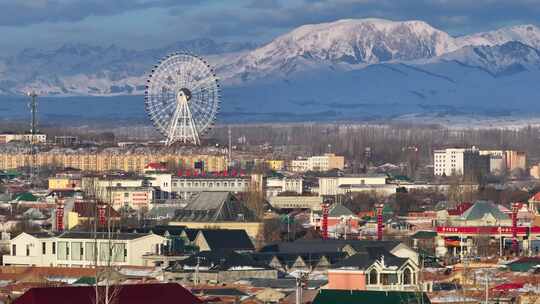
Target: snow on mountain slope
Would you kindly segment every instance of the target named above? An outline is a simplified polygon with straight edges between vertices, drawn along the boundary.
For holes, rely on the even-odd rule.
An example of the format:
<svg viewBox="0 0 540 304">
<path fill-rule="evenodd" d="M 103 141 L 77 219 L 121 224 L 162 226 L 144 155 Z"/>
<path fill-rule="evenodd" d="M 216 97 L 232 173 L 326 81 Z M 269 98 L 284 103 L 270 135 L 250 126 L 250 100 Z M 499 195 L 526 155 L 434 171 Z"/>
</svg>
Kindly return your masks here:
<svg viewBox="0 0 540 304">
<path fill-rule="evenodd" d="M 501 45 L 485 46 L 467 46 L 453 52 L 441 56 L 440 59 L 445 60 L 453 60 L 471 66 L 478 67 L 490 72 L 493 76 L 503 76 L 521 72 L 525 70 L 536 70 L 540 69 L 540 51 L 533 48 L 520 42 L 514 41 L 510 41 Z"/>
<path fill-rule="evenodd" d="M 488 45 L 486 46 L 500 45 L 512 41 L 517 41 L 537 49 L 540 49 L 540 28 L 534 25 L 521 25 L 505 27 L 497 30 L 487 32 L 477 33 L 470 35 L 459 37 L 456 39 L 456 43 L 459 47 Z"/>
<path fill-rule="evenodd" d="M 400 60 L 404 61 L 437 56 L 457 49 L 453 38 L 446 33 L 436 29 L 421 21 L 415 21 L 397 22 L 379 19 L 348 19 L 329 23 L 302 26 L 290 32 L 275 39 L 268 44 L 239 57 L 236 61 L 221 67 L 220 71 L 224 74 L 226 79 L 233 79 L 237 81 L 246 81 L 271 75 L 285 76 L 322 65 L 332 66 L 347 65 L 363 65 Z"/>
</svg>

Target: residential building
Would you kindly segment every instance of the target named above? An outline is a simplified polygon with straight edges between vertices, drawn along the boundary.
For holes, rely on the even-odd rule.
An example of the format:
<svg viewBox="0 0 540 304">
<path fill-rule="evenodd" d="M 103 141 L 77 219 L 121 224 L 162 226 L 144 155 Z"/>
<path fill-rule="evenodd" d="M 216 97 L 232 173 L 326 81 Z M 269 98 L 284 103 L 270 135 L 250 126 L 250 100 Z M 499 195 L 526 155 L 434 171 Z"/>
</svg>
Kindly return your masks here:
<svg viewBox="0 0 540 304">
<path fill-rule="evenodd" d="M 227 169 L 227 162 L 225 156 L 219 155 L 186 155 L 158 153 L 159 154 L 139 154 L 119 153 L 115 154 L 102 152 L 98 153 L 64 153 L 42 152 L 35 155 L 35 162 L 37 166 L 48 166 L 52 165 L 67 168 L 73 168 L 85 171 L 101 172 L 116 171 L 135 172 L 140 173 L 144 172 L 145 166 L 150 163 L 154 162 L 171 163 L 180 164 L 185 168 L 195 169 L 195 164 L 202 162 L 206 171 L 215 172 L 220 172 Z M 16 169 L 27 166 L 32 163 L 33 156 L 29 153 L 0 153 L 0 170 Z"/>
<path fill-rule="evenodd" d="M 245 230 L 239 229 L 202 229 L 198 231 L 193 243 L 200 251 L 217 251 L 221 250 L 230 251 L 235 251 L 240 253 L 245 252 L 251 252 L 255 250 L 255 248 L 251 240 Z"/>
<path fill-rule="evenodd" d="M 320 210 L 323 202 L 323 196 L 271 196 L 268 201 L 272 208 L 279 209 L 299 209 Z"/>
<path fill-rule="evenodd" d="M 359 191 L 374 190 L 378 187 L 386 185 L 387 183 L 388 176 L 384 174 L 373 174 L 369 175 L 351 175 L 327 177 L 319 177 L 319 183 L 318 194 L 321 196 L 326 196 L 342 194 Z"/>
<path fill-rule="evenodd" d="M 161 254 L 162 245 L 167 245 L 164 237 L 153 234 L 123 233 L 112 233 L 110 241 L 107 233 L 100 232 L 96 233 L 88 232 L 65 232 L 57 234 L 43 233 L 23 233 L 10 240 L 10 254 L 3 256 L 3 265 L 48 266 L 81 267 L 87 267 L 95 265 L 96 253 L 98 258 L 98 265 L 106 265 L 110 263 L 114 265 L 148 266 L 143 256 L 149 254 Z"/>
<path fill-rule="evenodd" d="M 78 173 L 61 173 L 57 174 L 53 177 L 50 177 L 48 181 L 48 186 L 49 190 L 80 190 L 82 185 L 82 181 L 81 174 L 77 172 Z"/>
<path fill-rule="evenodd" d="M 126 207 L 136 210 L 146 210 L 150 209 L 154 198 L 154 194 L 155 190 L 153 187 L 135 186 L 129 186 L 125 187 L 108 187 L 107 190 L 110 195 L 110 200 L 112 203 L 112 207 L 117 210 L 121 208 Z"/>
<path fill-rule="evenodd" d="M 55 135 L 54 140 L 55 145 L 63 146 L 65 147 L 78 145 L 79 141 L 78 137 L 74 136 L 56 136 Z"/>
<path fill-rule="evenodd" d="M 278 275 L 278 271 L 264 264 L 254 260 L 248 254 L 242 254 L 232 251 L 203 251 L 183 260 L 177 261 L 172 265 L 165 269 L 164 277 L 168 280 L 174 280 L 187 282 L 191 281 L 195 283 L 230 283 L 253 278 L 266 279 L 277 279 Z"/>
<path fill-rule="evenodd" d="M 267 198 L 277 195 L 284 192 L 289 192 L 293 193 L 302 194 L 303 192 L 303 178 L 299 177 L 275 176 L 265 178 L 265 184 L 264 188 L 266 193 Z"/>
<path fill-rule="evenodd" d="M 529 175 L 534 178 L 536 179 L 540 179 L 540 164 L 536 164 L 532 166 L 531 167 L 529 171 Z"/>
<path fill-rule="evenodd" d="M 327 153 L 321 156 L 313 156 L 306 159 L 300 159 L 292 160 L 288 169 L 293 172 L 319 171 L 328 171 L 333 169 L 344 170 L 344 156 L 337 156 L 332 153 Z"/>
<path fill-rule="evenodd" d="M 481 174 L 489 173 L 494 174 L 502 174 L 506 171 L 510 172 L 517 169 L 526 170 L 526 154 L 522 152 L 510 150 L 481 150 L 473 146 L 472 148 L 451 148 L 434 151 L 434 175 L 439 176 L 450 176 L 455 175 L 459 176 L 475 175 L 476 171 L 481 170 Z"/>
<path fill-rule="evenodd" d="M 400 258 L 387 251 L 381 247 L 369 247 L 362 251 L 357 253 L 338 263 L 328 270 L 328 288 L 340 290 L 379 290 L 383 291 L 398 290 L 405 290 L 416 291 L 418 288 L 418 281 L 419 267 L 416 262 L 409 258 Z"/>
<path fill-rule="evenodd" d="M 42 143 L 46 143 L 47 138 L 46 134 L 21 134 L 7 133 L 3 133 L 5 134 L 0 134 L 0 144 L 4 144 L 8 143 L 12 141 L 22 141 L 27 142 Z"/>
<path fill-rule="evenodd" d="M 335 238 L 346 237 L 351 234 L 358 234 L 359 222 L 360 218 L 346 207 L 340 204 L 334 204 L 330 209 L 328 213 L 328 229 L 329 235 Z M 322 217 L 320 209 L 317 211 L 312 211 L 310 219 L 311 220 L 311 224 L 315 229 L 320 230 L 322 229 Z"/>
</svg>

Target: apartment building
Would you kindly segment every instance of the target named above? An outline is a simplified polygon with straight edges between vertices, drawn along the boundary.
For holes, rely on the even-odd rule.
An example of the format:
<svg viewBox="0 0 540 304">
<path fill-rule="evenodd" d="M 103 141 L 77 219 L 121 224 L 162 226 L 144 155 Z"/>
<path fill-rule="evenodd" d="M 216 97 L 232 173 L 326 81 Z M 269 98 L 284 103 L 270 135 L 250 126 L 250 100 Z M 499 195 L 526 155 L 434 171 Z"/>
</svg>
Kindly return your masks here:
<svg viewBox="0 0 540 304">
<path fill-rule="evenodd" d="M 135 210 L 150 209 L 154 198 L 154 194 L 155 190 L 153 187 L 135 186 L 129 187 L 113 187 L 107 188 L 111 196 L 112 207 L 117 210 L 124 207 L 130 208 Z"/>
<path fill-rule="evenodd" d="M 54 166 L 68 168 L 73 168 L 85 171 L 101 172 L 112 171 L 119 171 L 143 173 L 147 164 L 155 162 L 180 164 L 187 169 L 194 169 L 196 164 L 203 164 L 206 171 L 224 171 L 227 167 L 227 162 L 225 156 L 217 155 L 202 155 L 154 154 L 131 154 L 121 153 L 117 154 L 101 153 L 60 153 L 44 152 L 37 154 L 35 158 L 37 166 Z M 30 154 L 14 153 L 0 153 L 0 170 L 4 170 L 15 169 L 27 166 L 32 163 L 32 157 Z"/>
<path fill-rule="evenodd" d="M 434 151 L 434 176 L 450 176 L 455 175 L 459 176 L 489 173 L 494 174 L 501 174 L 506 171 L 510 172 L 517 169 L 526 170 L 526 154 L 522 152 L 510 150 L 481 150 L 475 147 L 470 148 L 452 148 L 437 150 Z"/>
<path fill-rule="evenodd" d="M 334 169 L 344 170 L 344 156 L 337 156 L 332 153 L 327 153 L 321 156 L 314 156 L 304 159 L 297 159 L 290 162 L 289 170 L 293 172 L 319 171 L 326 171 Z"/>
<path fill-rule="evenodd" d="M 43 233 L 22 233 L 10 240 L 10 253 L 3 256 L 3 265 L 48 267 L 48 266 L 79 267 L 90 267 L 95 265 L 97 256 L 97 265 L 102 266 L 110 264 L 120 266 L 150 266 L 144 257 L 151 254 L 161 254 L 162 245 L 166 245 L 166 238 L 155 234 L 123 233 L 113 233 L 110 241 L 106 233 L 97 233 L 96 238 L 92 232 L 66 232 L 58 234 Z"/>
</svg>

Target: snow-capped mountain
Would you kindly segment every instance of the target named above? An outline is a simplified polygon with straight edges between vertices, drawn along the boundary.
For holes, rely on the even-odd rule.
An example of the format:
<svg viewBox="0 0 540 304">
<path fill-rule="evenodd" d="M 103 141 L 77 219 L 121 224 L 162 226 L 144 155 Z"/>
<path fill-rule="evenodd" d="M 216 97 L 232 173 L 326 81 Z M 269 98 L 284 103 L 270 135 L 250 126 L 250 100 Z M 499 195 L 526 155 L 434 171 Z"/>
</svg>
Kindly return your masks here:
<svg viewBox="0 0 540 304">
<path fill-rule="evenodd" d="M 497 45 L 467 46 L 458 50 L 439 57 L 443 60 L 453 60 L 469 66 L 481 68 L 495 76 L 503 76 L 518 73 L 527 70 L 540 70 L 540 51 L 522 43 L 517 41 L 512 41 Z"/>
<path fill-rule="evenodd" d="M 534 25 L 523 25 L 511 26 L 488 32 L 478 33 L 457 38 L 455 43 L 461 47 L 474 45 L 475 46 L 488 45 L 486 46 L 500 45 L 512 41 L 517 41 L 537 49 L 540 49 L 540 28 Z"/>
<path fill-rule="evenodd" d="M 142 94 L 147 72 L 160 57 L 173 51 L 187 50 L 206 56 L 217 68 L 218 74 L 226 87 L 250 90 L 256 86 L 260 91 L 282 83 L 308 82 L 324 74 L 326 83 L 360 74 L 354 72 L 362 70 L 362 75 L 367 75 L 382 67 L 388 68 L 405 67 L 408 72 L 437 74 L 442 79 L 453 79 L 453 74 L 458 75 L 457 68 L 467 72 L 471 68 L 477 68 L 486 73 L 486 77 L 499 77 L 516 75 L 521 72 L 539 70 L 540 29 L 534 25 L 512 26 L 493 31 L 460 37 L 454 37 L 421 21 L 392 21 L 380 19 L 348 19 L 334 22 L 302 26 L 280 36 L 260 47 L 251 44 L 237 43 L 220 43 L 207 39 L 184 41 L 162 48 L 139 51 L 123 49 L 115 46 L 99 47 L 81 44 L 67 44 L 55 50 L 46 51 L 33 49 L 25 50 L 12 57 L 0 59 L 0 94 L 20 94 L 33 89 L 43 94 L 56 95 L 94 95 L 98 96 Z M 444 71 L 435 73 L 429 69 L 440 66 Z M 446 70 L 446 62 L 456 63 L 450 70 Z M 261 83 L 266 83 L 267 87 L 260 87 Z M 240 105 L 243 100 L 234 100 Z M 380 73 L 372 77 L 381 77 Z"/>
<path fill-rule="evenodd" d="M 302 26 L 290 32 L 275 39 L 268 44 L 239 57 L 234 61 L 220 67 L 220 71 L 227 79 L 241 81 L 250 80 L 270 76 L 286 77 L 291 74 L 323 66 L 364 65 L 393 61 L 407 61 L 435 57 L 457 49 L 454 39 L 446 33 L 436 29 L 421 21 L 396 22 L 382 19 L 348 19 L 329 23 Z"/>
</svg>

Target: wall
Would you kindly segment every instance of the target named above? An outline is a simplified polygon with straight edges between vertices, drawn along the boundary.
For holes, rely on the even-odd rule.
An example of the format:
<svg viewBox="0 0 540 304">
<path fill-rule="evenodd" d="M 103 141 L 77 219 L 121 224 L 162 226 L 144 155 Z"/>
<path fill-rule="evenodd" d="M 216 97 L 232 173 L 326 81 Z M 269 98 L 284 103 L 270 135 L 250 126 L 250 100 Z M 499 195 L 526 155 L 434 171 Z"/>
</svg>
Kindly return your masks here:
<svg viewBox="0 0 540 304">
<path fill-rule="evenodd" d="M 185 226 L 192 229 L 241 229 L 246 231 L 250 238 L 256 239 L 260 232 L 262 232 L 263 224 L 258 222 L 217 222 L 213 223 L 203 222 L 170 222 L 169 225 L 178 226 Z"/>
<path fill-rule="evenodd" d="M 366 290 L 366 276 L 364 271 L 356 270 L 334 270 L 328 270 L 328 289 L 347 290 Z"/>
</svg>

